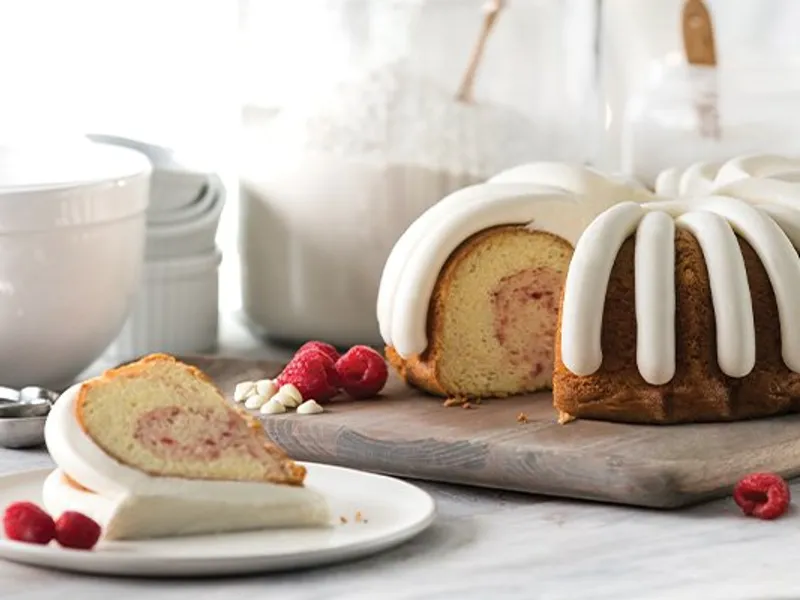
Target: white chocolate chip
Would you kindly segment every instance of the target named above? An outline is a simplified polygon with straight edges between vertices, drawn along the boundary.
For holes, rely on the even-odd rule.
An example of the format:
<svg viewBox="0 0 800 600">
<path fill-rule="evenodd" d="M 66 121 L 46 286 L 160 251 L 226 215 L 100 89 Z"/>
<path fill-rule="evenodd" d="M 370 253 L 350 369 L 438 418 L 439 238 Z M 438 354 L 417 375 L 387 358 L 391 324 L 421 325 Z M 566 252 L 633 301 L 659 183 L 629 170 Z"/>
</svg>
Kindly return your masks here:
<svg viewBox="0 0 800 600">
<path fill-rule="evenodd" d="M 277 393 L 278 389 L 277 384 L 273 380 L 267 379 L 263 379 L 256 382 L 255 385 L 256 393 L 269 399 L 273 397 Z"/>
<path fill-rule="evenodd" d="M 310 399 L 301 404 L 297 409 L 297 414 L 318 414 L 324 411 L 323 407 L 314 400 Z"/>
<path fill-rule="evenodd" d="M 285 392 L 281 390 L 271 398 L 288 408 L 295 408 L 301 404 L 301 401 L 298 401 L 296 397 Z"/>
<path fill-rule="evenodd" d="M 274 397 L 269 400 L 259 409 L 262 414 L 278 414 L 286 412 L 286 407 L 282 403 L 278 401 Z"/>
<path fill-rule="evenodd" d="M 281 386 L 279 392 L 290 396 L 294 398 L 297 402 L 296 406 L 302 403 L 304 399 L 301 394 L 297 387 L 292 384 L 286 384 Z"/>
<path fill-rule="evenodd" d="M 235 386 L 234 395 L 234 402 L 243 402 L 248 398 L 255 393 L 255 386 L 256 384 L 252 381 L 244 381 L 239 383 Z"/>
<path fill-rule="evenodd" d="M 256 395 L 249 396 L 245 402 L 245 407 L 249 409 L 258 409 L 262 407 L 266 403 L 268 399 L 260 395 L 256 394 Z"/>
</svg>

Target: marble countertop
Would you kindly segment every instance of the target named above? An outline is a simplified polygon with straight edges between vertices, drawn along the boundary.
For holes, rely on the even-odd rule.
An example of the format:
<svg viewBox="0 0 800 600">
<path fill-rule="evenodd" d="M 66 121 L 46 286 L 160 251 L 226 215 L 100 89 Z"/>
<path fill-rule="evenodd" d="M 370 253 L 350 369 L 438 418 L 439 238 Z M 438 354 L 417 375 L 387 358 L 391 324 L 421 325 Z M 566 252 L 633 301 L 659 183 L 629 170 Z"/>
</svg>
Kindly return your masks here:
<svg viewBox="0 0 800 600">
<path fill-rule="evenodd" d="M 526 496 L 510 493 L 419 483 L 437 499 L 439 515 L 435 524 L 426 532 L 400 548 L 363 561 L 299 573 L 201 581 L 109 579 L 47 571 L 0 562 L 0 599 L 47 600 L 71 597 L 123 600 L 146 597 L 159 599 L 224 600 L 231 597 L 272 597 L 284 600 L 342 600 L 346 599 L 425 600 L 637 599 L 758 600 L 800 598 L 800 577 L 795 572 L 800 562 L 800 511 L 773 522 L 744 518 L 730 499 L 676 512 L 661 512 Z M 254 357 L 281 357 L 283 353 L 263 347 L 232 319 L 223 322 L 221 353 Z M 44 450 L 23 451 L 0 450 L 0 472 L 4 473 L 51 465 Z M 800 499 L 800 483 L 792 489 Z"/>
</svg>

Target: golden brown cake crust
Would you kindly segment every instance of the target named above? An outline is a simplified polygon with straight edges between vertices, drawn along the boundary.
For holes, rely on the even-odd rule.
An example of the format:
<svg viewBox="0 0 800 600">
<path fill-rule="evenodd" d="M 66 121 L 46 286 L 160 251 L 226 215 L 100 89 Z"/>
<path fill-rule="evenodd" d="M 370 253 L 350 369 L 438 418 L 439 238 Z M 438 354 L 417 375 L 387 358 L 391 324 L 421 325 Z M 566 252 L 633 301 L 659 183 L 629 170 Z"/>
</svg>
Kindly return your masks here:
<svg viewBox="0 0 800 600">
<path fill-rule="evenodd" d="M 645 382 L 638 371 L 636 360 L 636 330 L 634 284 L 634 239 L 629 239 L 623 244 L 612 271 L 604 307 L 602 334 L 603 363 L 599 371 L 591 376 L 579 377 L 568 371 L 560 359 L 561 316 L 556 337 L 556 361 L 554 375 L 554 403 L 561 416 L 626 422 L 662 424 L 738 420 L 800 411 L 800 376 L 788 369 L 782 359 L 779 318 L 773 290 L 761 261 L 749 244 L 739 239 L 745 263 L 752 299 L 756 333 L 756 366 L 750 374 L 740 380 L 722 374 L 717 361 L 716 330 L 707 269 L 700 246 L 693 236 L 682 229 L 676 233 L 676 373 L 672 380 L 665 385 L 653 386 Z"/>
<path fill-rule="evenodd" d="M 511 233 L 517 234 L 522 230 L 539 235 L 551 235 L 544 232 L 528 230 L 524 225 L 503 225 L 486 229 L 470 237 L 459 245 L 450 256 L 443 267 L 435 285 L 429 306 L 426 329 L 429 342 L 428 346 L 422 354 L 413 355 L 406 359 L 400 356 L 391 345 L 385 348 L 387 360 L 405 382 L 434 395 L 445 397 L 453 395 L 453 391 L 448 391 L 440 380 L 437 366 L 442 351 L 440 334 L 443 324 L 443 316 L 449 289 L 459 265 L 480 245 L 492 237 L 507 235 Z M 553 235 L 554 242 L 567 243 Z M 458 394 L 465 397 L 475 397 L 468 394 Z M 494 398 L 499 394 L 492 394 Z"/>
<path fill-rule="evenodd" d="M 136 361 L 106 370 L 99 376 L 88 380 L 80 386 L 75 404 L 75 416 L 82 429 L 89 435 L 81 415 L 88 395 L 91 390 L 109 381 L 120 378 L 145 376 L 154 364 L 161 362 L 176 364 L 187 370 L 194 377 L 212 386 L 224 399 L 224 394 L 208 375 L 196 367 L 179 361 L 173 356 L 161 353 L 156 353 L 144 357 Z M 229 404 L 228 408 L 234 411 L 243 418 L 251 429 L 259 431 L 265 438 L 264 446 L 268 453 L 281 463 L 281 469 L 286 479 L 273 482 L 289 485 L 302 485 L 306 474 L 306 468 L 292 461 L 281 448 L 268 441 L 261 422 L 239 407 Z"/>
</svg>

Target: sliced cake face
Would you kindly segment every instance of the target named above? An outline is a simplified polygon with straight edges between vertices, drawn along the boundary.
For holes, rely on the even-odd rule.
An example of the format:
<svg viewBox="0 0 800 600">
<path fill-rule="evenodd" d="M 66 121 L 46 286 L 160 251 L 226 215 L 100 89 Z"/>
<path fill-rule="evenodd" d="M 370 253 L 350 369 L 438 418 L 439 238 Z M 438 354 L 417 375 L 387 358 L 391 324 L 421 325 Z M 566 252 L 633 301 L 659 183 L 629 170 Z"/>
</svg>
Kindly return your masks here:
<svg viewBox="0 0 800 600">
<path fill-rule="evenodd" d="M 789 299 L 800 290 L 800 263 L 796 250 L 800 237 L 800 212 L 782 212 L 777 217 L 734 198 L 711 198 L 614 208 L 592 224 L 576 248 L 564 291 L 556 349 L 556 364 L 553 383 L 555 405 L 565 421 L 575 417 L 641 423 L 674 423 L 735 420 L 800 410 L 800 345 L 796 342 L 800 316 Z"/>
<path fill-rule="evenodd" d="M 501 396 L 551 387 L 554 341 L 557 321 L 558 301 L 572 251 L 568 243 L 549 234 L 529 231 L 523 227 L 501 227 L 484 232 L 470 239 L 454 255 L 442 273 L 440 289 L 434 310 L 431 330 L 438 331 L 431 351 L 436 354 L 437 377 L 448 394 L 468 396 Z"/>
<path fill-rule="evenodd" d="M 405 376 L 419 386 L 442 395 L 473 397 L 503 396 L 550 387 L 559 297 L 572 251 L 570 244 L 550 234 L 533 231 L 521 226 L 505 226 L 490 229 L 473 236 L 458 248 L 445 265 L 435 289 L 429 319 L 431 345 L 424 354 L 409 361 Z M 390 361 L 398 363 L 400 358 L 390 352 Z"/>
<path fill-rule="evenodd" d="M 99 378 L 87 382 L 81 387 L 75 409 L 77 419 L 83 429 L 102 450 L 120 462 L 151 475 L 205 480 L 258 481 L 301 485 L 304 477 L 304 468 L 290 461 L 282 451 L 268 442 L 260 425 L 230 405 L 212 383 L 197 370 L 163 355 L 156 355 L 108 372 Z"/>
</svg>

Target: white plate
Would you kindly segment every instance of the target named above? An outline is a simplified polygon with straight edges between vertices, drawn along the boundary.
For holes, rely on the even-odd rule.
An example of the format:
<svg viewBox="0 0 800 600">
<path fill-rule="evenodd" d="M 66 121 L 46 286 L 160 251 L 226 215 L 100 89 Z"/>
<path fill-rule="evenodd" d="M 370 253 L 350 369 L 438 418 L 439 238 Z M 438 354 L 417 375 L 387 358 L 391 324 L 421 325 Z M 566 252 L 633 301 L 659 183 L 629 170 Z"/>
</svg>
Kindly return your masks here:
<svg viewBox="0 0 800 600">
<path fill-rule="evenodd" d="M 405 542 L 426 529 L 435 520 L 434 500 L 424 491 L 400 480 L 339 467 L 305 463 L 308 470 L 307 482 L 326 494 L 335 523 L 331 528 L 266 530 L 251 532 L 154 540 L 102 542 L 91 552 L 65 549 L 56 545 L 40 546 L 0 538 L 0 558 L 36 566 L 96 574 L 146 576 L 210 576 L 298 569 L 346 561 L 374 554 Z M 37 470 L 0 477 L 0 509 L 15 501 L 28 500 L 40 504 L 42 483 L 51 470 Z M 357 523 L 355 517 L 359 511 L 365 521 Z M 340 516 L 347 519 L 346 525 L 339 522 Z"/>
</svg>

